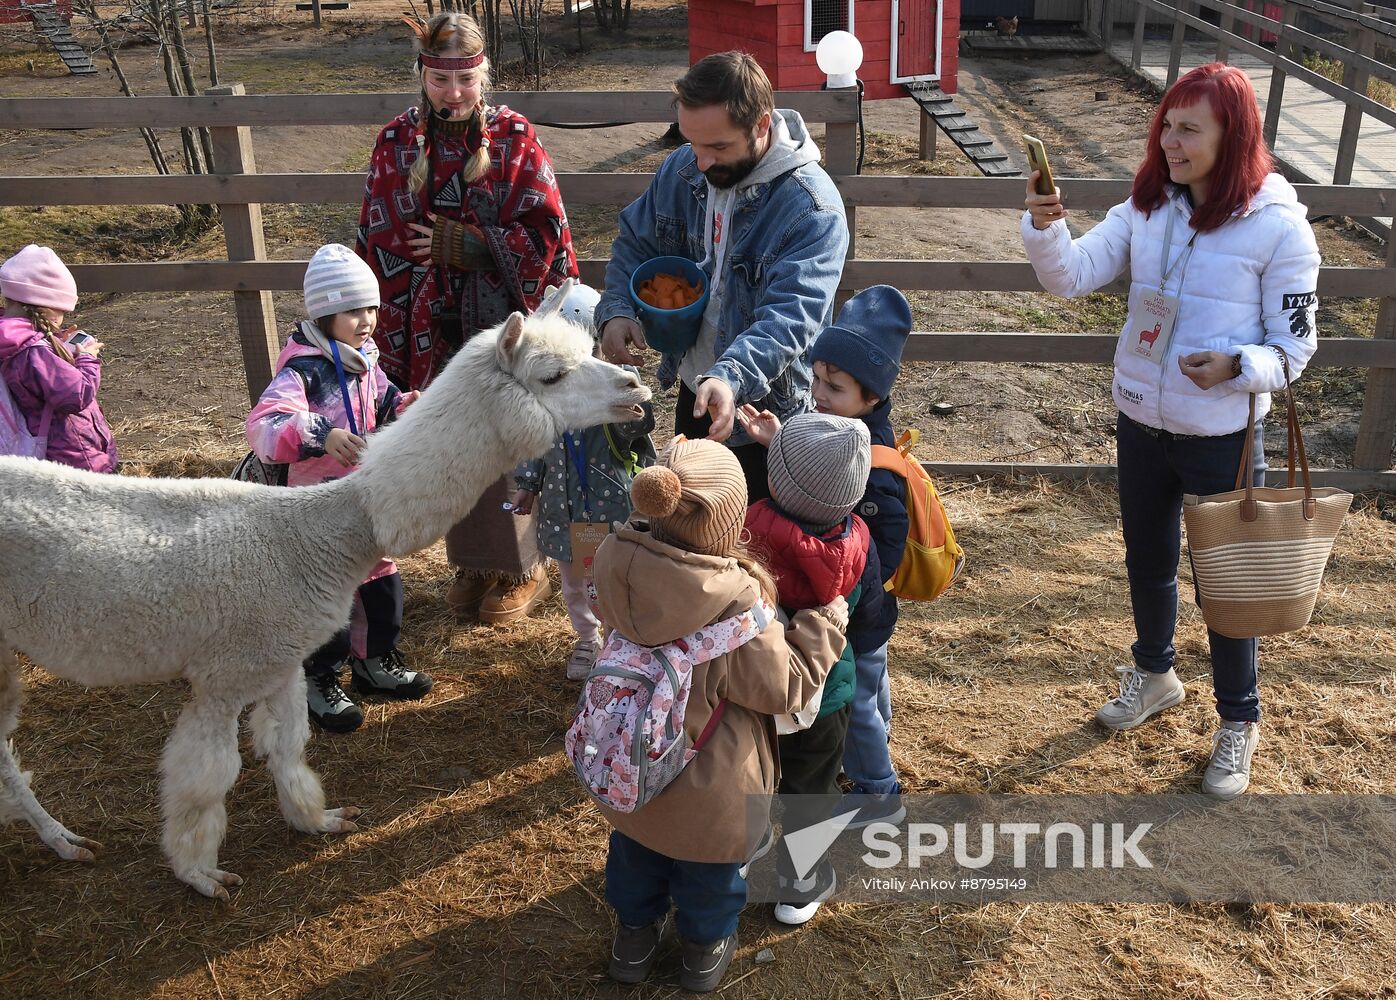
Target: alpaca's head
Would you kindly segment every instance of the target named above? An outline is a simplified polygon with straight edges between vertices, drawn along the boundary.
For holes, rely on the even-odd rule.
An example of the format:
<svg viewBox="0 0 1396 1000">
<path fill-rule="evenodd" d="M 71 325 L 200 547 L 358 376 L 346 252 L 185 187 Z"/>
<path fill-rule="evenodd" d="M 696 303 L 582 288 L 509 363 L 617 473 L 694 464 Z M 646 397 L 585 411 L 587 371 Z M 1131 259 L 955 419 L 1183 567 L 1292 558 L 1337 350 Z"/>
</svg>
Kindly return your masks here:
<svg viewBox="0 0 1396 1000">
<path fill-rule="evenodd" d="M 358 471 L 344 480 L 372 515 L 374 540 L 380 551 L 403 555 L 429 544 L 472 509 L 483 490 L 520 463 L 543 455 L 563 432 L 638 418 L 651 394 L 633 373 L 593 357 L 591 338 L 582 327 L 542 309 L 529 319 L 515 312 L 502 325 L 474 335 L 401 417 L 370 436 Z"/>
<path fill-rule="evenodd" d="M 652 395 L 633 373 L 594 357 L 592 338 L 582 327 L 559 315 L 540 313 L 527 319 L 515 312 L 499 330 L 495 351 L 497 365 L 525 390 L 541 431 L 546 416 L 548 444 L 565 430 L 574 430 L 642 417 L 641 405 Z"/>
</svg>

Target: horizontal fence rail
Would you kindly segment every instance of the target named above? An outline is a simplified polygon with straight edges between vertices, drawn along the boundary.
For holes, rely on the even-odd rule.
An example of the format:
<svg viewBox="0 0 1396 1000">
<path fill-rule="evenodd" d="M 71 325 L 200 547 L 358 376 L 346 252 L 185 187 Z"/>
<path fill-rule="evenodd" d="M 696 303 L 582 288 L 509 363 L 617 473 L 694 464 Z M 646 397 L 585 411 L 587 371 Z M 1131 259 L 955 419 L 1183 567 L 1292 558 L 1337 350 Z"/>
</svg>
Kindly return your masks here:
<svg viewBox="0 0 1396 1000">
<path fill-rule="evenodd" d="M 0 206 L 207 204 L 219 206 L 230 259 L 72 265 L 81 290 L 100 292 L 232 291 L 250 392 L 254 400 L 272 374 L 279 344 L 269 292 L 301 289 L 305 260 L 267 260 L 260 214 L 262 204 L 359 204 L 365 186 L 362 172 L 255 174 L 251 126 L 383 124 L 417 99 L 414 94 L 242 95 L 238 84 L 203 97 L 0 99 L 0 129 L 75 129 L 210 127 L 214 140 L 216 173 L 198 176 L 133 175 L 4 178 L 0 185 Z M 1396 490 L 1396 473 L 1388 469 L 1396 419 L 1396 389 L 1386 394 L 1383 379 L 1396 375 L 1396 261 L 1389 253 L 1386 267 L 1323 267 L 1318 292 L 1326 296 L 1382 299 L 1375 337 L 1322 338 L 1313 365 L 1366 368 L 1378 391 L 1365 402 L 1356 469 L 1318 472 L 1315 480 L 1355 488 Z M 1023 183 L 1020 179 L 856 176 L 857 100 L 851 91 L 777 94 L 777 103 L 825 126 L 825 162 L 845 202 L 852 233 L 859 208 L 1022 209 Z M 1118 339 L 1110 334 L 944 331 L 913 333 L 905 353 L 906 360 L 936 362 L 1109 364 Z M 842 276 L 845 291 L 883 282 L 908 290 L 1040 292 L 1032 267 L 1021 261 L 963 260 L 878 260 L 857 258 L 854 244 Z M 600 118 L 594 109 L 617 105 L 614 93 L 499 93 L 495 98 L 527 115 L 535 124 L 671 122 L 674 116 L 668 93 L 626 92 L 623 122 Z M 1390 215 L 1396 207 L 1396 187 L 1297 186 L 1311 218 L 1334 215 L 1357 217 Z M 564 200 L 569 206 L 626 205 L 646 189 L 650 173 L 559 173 Z M 1103 211 L 1129 197 L 1130 181 L 1064 178 L 1059 181 L 1068 204 L 1076 210 Z M 1033 473 L 1071 478 L 1112 474 L 1112 466 L 972 463 L 941 463 L 937 468 L 959 474 Z M 582 259 L 582 279 L 603 285 L 606 259 Z M 1123 279 L 1101 291 L 1127 293 Z"/>
</svg>

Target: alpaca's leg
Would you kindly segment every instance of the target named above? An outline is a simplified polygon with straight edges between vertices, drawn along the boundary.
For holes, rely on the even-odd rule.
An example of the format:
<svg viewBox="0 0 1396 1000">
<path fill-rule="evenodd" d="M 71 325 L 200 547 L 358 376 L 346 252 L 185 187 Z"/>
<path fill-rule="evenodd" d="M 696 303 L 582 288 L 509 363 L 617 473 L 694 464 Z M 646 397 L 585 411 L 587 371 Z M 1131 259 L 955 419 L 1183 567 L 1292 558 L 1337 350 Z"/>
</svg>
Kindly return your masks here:
<svg viewBox="0 0 1396 1000">
<path fill-rule="evenodd" d="M 241 885 L 241 877 L 219 869 L 217 856 L 226 828 L 225 798 L 241 767 L 237 739 L 237 718 L 242 704 L 196 692 L 194 699 L 184 708 L 164 749 L 162 762 L 163 848 L 177 878 L 206 896 L 227 899 L 226 886 Z"/>
<path fill-rule="evenodd" d="M 0 647 L 0 825 L 21 818 L 30 824 L 44 843 L 65 860 L 94 861 L 93 851 L 102 849 L 102 844 L 74 834 L 51 816 L 36 799 L 29 786 L 28 775 L 22 772 L 12 752 L 8 739 L 17 724 L 22 698 L 22 691 L 17 660 L 9 650 Z"/>
<path fill-rule="evenodd" d="M 317 775 L 304 761 L 304 748 L 309 736 L 309 724 L 306 706 L 306 682 L 303 672 L 298 665 L 287 682 L 257 705 L 251 715 L 255 752 L 266 759 L 277 788 L 279 804 L 284 817 L 293 828 L 309 833 L 347 833 L 359 829 L 350 820 L 361 811 L 351 806 L 325 810 L 324 792 Z"/>
</svg>

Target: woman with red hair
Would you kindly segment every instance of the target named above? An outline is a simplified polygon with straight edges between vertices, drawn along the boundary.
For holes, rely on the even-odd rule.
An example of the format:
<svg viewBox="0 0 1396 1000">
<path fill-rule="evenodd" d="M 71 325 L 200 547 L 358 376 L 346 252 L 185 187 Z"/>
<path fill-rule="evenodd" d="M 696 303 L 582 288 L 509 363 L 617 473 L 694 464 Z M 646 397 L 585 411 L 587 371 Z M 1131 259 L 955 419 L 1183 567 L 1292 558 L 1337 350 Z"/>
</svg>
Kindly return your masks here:
<svg viewBox="0 0 1396 1000">
<path fill-rule="evenodd" d="M 1183 700 L 1185 690 L 1174 669 L 1182 495 L 1231 491 L 1242 455 L 1250 394 L 1255 392 L 1259 416 L 1269 410 L 1270 393 L 1301 374 L 1316 347 L 1316 282 L 1320 259 L 1313 233 L 1293 187 L 1276 173 L 1262 134 L 1255 93 L 1243 71 L 1214 62 L 1186 73 L 1169 89 L 1152 121 L 1145 158 L 1135 177 L 1130 200 L 1111 209 L 1103 222 L 1073 240 L 1059 192 L 1035 194 L 1036 171 L 1029 178 L 1021 229 L 1029 259 L 1046 290 L 1068 297 L 1089 293 L 1130 271 L 1129 314 L 1115 352 L 1112 397 L 1118 408 L 1117 447 L 1121 516 L 1136 637 L 1132 663 L 1119 668 L 1120 694 L 1096 712 L 1099 723 L 1113 730 L 1130 729 Z M 1213 687 L 1221 723 L 1203 779 L 1203 791 L 1229 800 L 1246 790 L 1258 734 L 1257 640 L 1229 638 L 1209 630 Z M 1257 422 L 1252 475 L 1258 485 L 1265 471 L 1261 427 Z"/>
</svg>

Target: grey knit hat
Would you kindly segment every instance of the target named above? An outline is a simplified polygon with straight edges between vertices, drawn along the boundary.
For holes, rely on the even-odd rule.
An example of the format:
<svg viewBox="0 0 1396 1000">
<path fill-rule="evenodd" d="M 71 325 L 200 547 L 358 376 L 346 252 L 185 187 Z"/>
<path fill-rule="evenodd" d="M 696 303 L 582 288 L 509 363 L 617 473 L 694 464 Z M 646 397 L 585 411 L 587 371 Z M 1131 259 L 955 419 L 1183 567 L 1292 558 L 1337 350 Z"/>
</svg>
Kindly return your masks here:
<svg viewBox="0 0 1396 1000">
<path fill-rule="evenodd" d="M 326 244 L 317 250 L 309 262 L 304 279 L 304 298 L 308 317 L 314 321 L 333 314 L 371 306 L 378 307 L 380 303 L 380 293 L 377 278 L 369 266 L 349 248 L 339 244 Z"/>
<path fill-rule="evenodd" d="M 772 439 L 768 453 L 768 477 L 773 499 L 779 507 L 796 520 L 811 527 L 822 527 L 842 523 L 864 494 L 871 466 L 870 437 L 865 423 L 848 418 L 817 413 L 805 413 L 789 418 Z"/>
</svg>

